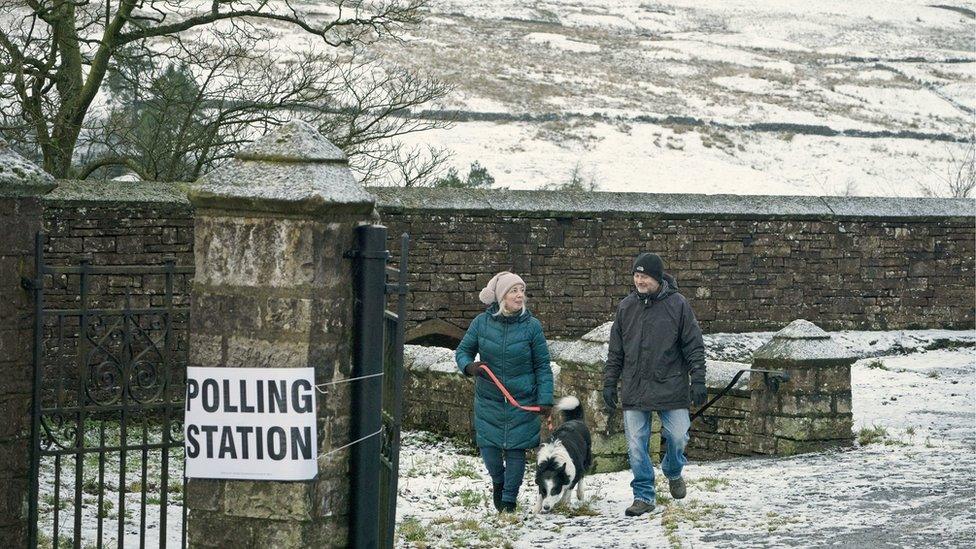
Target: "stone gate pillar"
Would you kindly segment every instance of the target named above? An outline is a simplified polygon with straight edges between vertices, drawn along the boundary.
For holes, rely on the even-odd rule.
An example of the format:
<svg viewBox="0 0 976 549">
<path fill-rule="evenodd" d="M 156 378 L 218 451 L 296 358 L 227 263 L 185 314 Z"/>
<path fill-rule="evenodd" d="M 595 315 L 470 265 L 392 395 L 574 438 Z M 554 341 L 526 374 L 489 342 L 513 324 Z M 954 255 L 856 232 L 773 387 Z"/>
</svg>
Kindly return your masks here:
<svg viewBox="0 0 976 549">
<path fill-rule="evenodd" d="M 21 282 L 34 279 L 34 234 L 42 229 L 43 217 L 41 197 L 56 186 L 52 177 L 13 151 L 0 138 L 0 547 L 21 547 L 27 544 L 27 498 L 30 476 L 30 415 L 33 363 L 32 359 L 34 314 L 31 293 Z"/>
<path fill-rule="evenodd" d="M 374 215 L 374 199 L 355 181 L 343 153 L 307 124 L 294 121 L 240 151 L 236 157 L 195 184 L 188 195 L 195 208 L 195 277 L 192 291 L 189 365 L 216 367 L 315 367 L 316 384 L 349 377 L 352 362 L 353 294 L 351 262 L 342 255 L 354 246 L 354 229 Z M 331 450 L 349 442 L 350 384 L 341 384 L 318 396 L 319 475 L 311 481 L 291 482 L 189 479 L 187 487 L 188 537 L 190 547 L 313 547 L 344 546 L 348 535 L 349 449 L 325 456 Z"/>
<path fill-rule="evenodd" d="M 785 370 L 791 378 L 777 387 L 766 384 L 763 374 L 752 372 L 750 379 L 751 401 L 751 428 L 753 435 L 753 451 L 760 454 L 789 455 L 851 445 L 853 441 L 851 401 L 851 365 L 857 360 L 854 355 L 832 339 L 830 335 L 809 321 L 796 320 L 774 335 L 773 339 L 753 353 L 753 369 Z"/>
</svg>

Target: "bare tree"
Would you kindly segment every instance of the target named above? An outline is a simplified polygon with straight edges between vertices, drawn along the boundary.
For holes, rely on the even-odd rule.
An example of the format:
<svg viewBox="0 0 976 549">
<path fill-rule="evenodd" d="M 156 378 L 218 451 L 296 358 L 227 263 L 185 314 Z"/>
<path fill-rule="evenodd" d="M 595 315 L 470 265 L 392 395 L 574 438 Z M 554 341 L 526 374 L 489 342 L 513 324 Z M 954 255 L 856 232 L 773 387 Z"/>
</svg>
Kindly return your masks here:
<svg viewBox="0 0 976 549">
<path fill-rule="evenodd" d="M 401 160 L 400 147 L 392 140 L 399 136 L 444 125 L 444 121 L 429 121 L 403 116 L 407 110 L 442 98 L 449 89 L 434 79 L 389 66 L 369 56 L 366 46 L 380 39 L 396 39 L 401 26 L 418 22 L 427 0 L 335 0 L 300 6 L 293 0 L 215 0 L 210 4 L 187 0 L 0 0 L 0 130 L 12 142 L 37 151 L 45 169 L 57 177 L 105 175 L 122 165 L 146 179 L 191 180 L 234 152 L 241 144 L 294 117 L 314 123 L 346 152 L 366 182 Z"/>
<path fill-rule="evenodd" d="M 946 146 L 948 159 L 942 167 L 933 167 L 926 163 L 922 164 L 932 176 L 926 181 L 920 182 L 922 192 L 927 196 L 936 197 L 971 198 L 976 187 L 976 134 L 968 142 L 963 144 L 961 148 Z"/>
<path fill-rule="evenodd" d="M 560 191 L 585 192 L 595 192 L 599 190 L 599 184 L 597 183 L 595 173 L 591 172 L 588 179 L 584 176 L 581 162 L 577 161 L 570 173 L 567 181 L 547 184 L 542 187 L 543 190 Z"/>
</svg>

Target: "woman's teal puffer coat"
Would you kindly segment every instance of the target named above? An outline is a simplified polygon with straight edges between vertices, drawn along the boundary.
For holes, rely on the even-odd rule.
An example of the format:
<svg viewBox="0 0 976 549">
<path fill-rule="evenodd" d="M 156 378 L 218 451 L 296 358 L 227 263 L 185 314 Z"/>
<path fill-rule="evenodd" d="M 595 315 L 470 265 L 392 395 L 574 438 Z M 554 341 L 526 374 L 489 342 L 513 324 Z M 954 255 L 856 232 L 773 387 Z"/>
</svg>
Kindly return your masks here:
<svg viewBox="0 0 976 549">
<path fill-rule="evenodd" d="M 548 348 L 540 322 L 527 311 L 515 316 L 494 315 L 498 310 L 497 302 L 474 319 L 456 350 L 455 357 L 460 370 L 475 360 L 475 355 L 480 353 L 480 360 L 486 362 L 498 378 L 521 405 L 553 405 L 553 381 Z M 524 449 L 537 447 L 540 442 L 540 424 L 538 414 L 521 410 L 507 402 L 502 394 L 488 378 L 475 376 L 474 414 L 477 445 L 511 449 Z"/>
</svg>

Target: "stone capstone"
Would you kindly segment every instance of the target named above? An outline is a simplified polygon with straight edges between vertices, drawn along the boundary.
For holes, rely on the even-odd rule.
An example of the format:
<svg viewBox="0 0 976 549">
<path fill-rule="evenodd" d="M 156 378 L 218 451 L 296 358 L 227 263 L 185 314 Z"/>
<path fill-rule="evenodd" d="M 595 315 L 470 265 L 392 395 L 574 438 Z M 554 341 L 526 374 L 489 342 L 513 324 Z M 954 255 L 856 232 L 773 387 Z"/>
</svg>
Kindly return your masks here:
<svg viewBox="0 0 976 549">
<path fill-rule="evenodd" d="M 43 195 L 57 186 L 52 176 L 13 150 L 4 139 L 0 139 L 0 195 L 11 196 L 24 196 Z"/>
<path fill-rule="evenodd" d="M 771 341 L 758 349 L 754 355 L 754 360 L 761 361 L 777 361 L 784 360 L 796 362 L 813 361 L 846 361 L 853 362 L 857 358 L 855 354 L 835 341 L 829 334 L 809 321 L 800 319 L 794 321 L 774 335 Z"/>
<path fill-rule="evenodd" d="M 217 169 L 203 176 L 189 191 L 189 198 L 196 208 L 274 212 L 287 214 L 354 213 L 371 213 L 374 209 L 374 197 L 363 189 L 353 176 L 343 153 L 307 123 L 295 121 L 283 126 L 273 133 L 240 150 L 235 157 Z"/>
</svg>

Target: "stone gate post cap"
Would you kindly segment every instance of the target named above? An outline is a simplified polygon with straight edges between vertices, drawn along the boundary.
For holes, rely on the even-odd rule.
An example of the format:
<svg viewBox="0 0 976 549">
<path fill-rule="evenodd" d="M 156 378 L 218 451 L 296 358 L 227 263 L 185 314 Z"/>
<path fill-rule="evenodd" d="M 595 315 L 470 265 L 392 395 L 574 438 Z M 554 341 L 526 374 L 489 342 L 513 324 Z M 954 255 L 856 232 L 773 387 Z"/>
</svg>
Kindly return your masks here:
<svg viewBox="0 0 976 549">
<path fill-rule="evenodd" d="M 374 210 L 375 198 L 358 183 L 349 167 L 345 154 L 310 125 L 300 121 L 292 121 L 240 150 L 233 158 L 217 169 L 201 177 L 187 194 L 195 207 L 246 211 L 261 211 L 288 214 L 318 214 L 327 212 L 368 213 Z"/>
<path fill-rule="evenodd" d="M 856 355 L 838 343 L 825 331 L 811 322 L 801 319 L 792 322 L 773 336 L 771 340 L 755 351 L 753 358 L 763 360 L 780 360 L 793 362 L 816 361 L 847 361 L 852 362 L 857 359 Z"/>
<path fill-rule="evenodd" d="M 42 169 L 13 150 L 6 141 L 0 138 L 0 195 L 9 196 L 35 196 L 45 194 L 57 186 L 53 177 Z"/>
<path fill-rule="evenodd" d="M 234 157 L 238 159 L 279 162 L 317 162 L 347 164 L 348 160 L 345 154 L 312 126 L 304 121 L 292 121 L 283 125 L 275 131 L 266 135 L 241 149 Z"/>
</svg>

